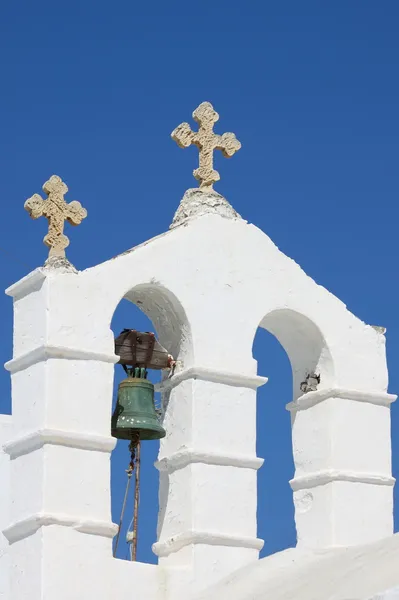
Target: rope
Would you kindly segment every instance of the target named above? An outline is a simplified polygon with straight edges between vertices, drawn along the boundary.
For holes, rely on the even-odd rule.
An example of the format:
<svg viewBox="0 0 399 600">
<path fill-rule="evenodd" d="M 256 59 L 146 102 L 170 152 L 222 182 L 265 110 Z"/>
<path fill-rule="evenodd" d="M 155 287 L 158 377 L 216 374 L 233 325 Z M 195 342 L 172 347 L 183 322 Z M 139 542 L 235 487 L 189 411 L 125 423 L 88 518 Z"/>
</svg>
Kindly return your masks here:
<svg viewBox="0 0 399 600">
<path fill-rule="evenodd" d="M 130 487 L 132 475 L 134 467 L 132 459 L 131 458 L 128 469 L 126 470 L 127 476 L 127 481 L 124 498 L 122 506 L 120 518 L 119 522 L 118 531 L 115 542 L 113 554 L 113 557 L 116 557 L 121 531 L 122 526 L 125 512 L 128 495 Z"/>
<path fill-rule="evenodd" d="M 131 560 L 136 560 L 137 550 L 137 528 L 138 512 L 139 490 L 140 462 L 140 441 L 139 432 L 136 432 L 132 440 L 129 445 L 129 449 L 131 453 L 129 465 L 126 471 L 127 475 L 127 482 L 122 506 L 117 535 L 115 541 L 113 555 L 113 557 L 116 557 L 118 547 L 124 518 L 126 509 L 127 501 L 131 483 L 133 471 L 135 470 L 135 495 L 133 524 L 133 542 L 132 547 Z"/>
<path fill-rule="evenodd" d="M 137 554 L 138 530 L 138 513 L 140 490 L 140 453 L 141 447 L 140 440 L 138 440 L 136 448 L 137 453 L 136 456 L 135 484 L 134 508 L 133 529 L 133 538 L 131 556 L 131 561 L 136 561 Z"/>
</svg>

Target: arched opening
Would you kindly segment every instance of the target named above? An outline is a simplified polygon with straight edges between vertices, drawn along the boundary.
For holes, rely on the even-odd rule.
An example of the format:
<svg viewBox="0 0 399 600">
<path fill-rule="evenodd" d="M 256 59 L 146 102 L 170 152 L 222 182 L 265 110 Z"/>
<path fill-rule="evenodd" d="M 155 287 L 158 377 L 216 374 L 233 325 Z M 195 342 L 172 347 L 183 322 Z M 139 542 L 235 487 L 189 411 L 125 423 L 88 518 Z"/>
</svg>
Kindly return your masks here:
<svg viewBox="0 0 399 600">
<path fill-rule="evenodd" d="M 257 407 L 257 454 L 266 461 L 258 473 L 258 536 L 266 541 L 261 556 L 266 556 L 296 545 L 296 530 L 295 526 L 293 494 L 289 481 L 294 477 L 295 465 L 299 463 L 303 448 L 297 447 L 294 434 L 295 421 L 285 409 L 286 405 L 306 392 L 306 384 L 308 376 L 315 375 L 320 376 L 319 389 L 329 387 L 333 381 L 332 360 L 324 339 L 318 327 L 306 317 L 287 308 L 270 312 L 261 322 L 254 340 L 253 353 L 258 363 L 258 374 L 269 376 L 268 383 L 258 390 Z"/>
<path fill-rule="evenodd" d="M 111 328 L 115 338 L 124 328 L 155 332 L 158 340 L 176 360 L 186 356 L 191 350 L 191 340 L 184 312 L 178 300 L 163 287 L 153 284 L 142 284 L 129 291 L 117 306 L 112 319 Z M 159 506 L 158 501 L 159 474 L 154 466 L 159 450 L 159 440 L 152 440 L 141 443 L 140 506 L 138 518 L 138 535 L 137 558 L 139 562 L 156 564 L 157 558 L 152 551 L 152 545 L 156 540 L 157 523 Z M 126 470 L 130 461 L 129 442 L 125 440 L 118 440 L 116 447 L 111 456 L 111 497 L 112 519 L 115 524 L 119 522 L 127 481 Z M 130 545 L 126 540 L 127 531 L 131 530 L 134 500 L 134 481 L 132 477 L 116 558 L 130 560 Z M 116 364 L 113 391 L 112 412 L 115 407 L 119 382 L 127 376 L 121 365 Z M 153 384 L 160 382 L 163 371 L 149 370 L 148 377 Z M 157 408 L 161 408 L 160 394 L 155 392 L 155 403 Z"/>
<path fill-rule="evenodd" d="M 290 415 L 285 409 L 285 405 L 292 399 L 292 373 L 290 361 L 282 346 L 274 336 L 263 328 L 259 328 L 254 340 L 253 354 L 258 363 L 258 373 L 269 377 L 267 384 L 259 388 L 257 394 L 257 455 L 266 460 L 258 473 L 258 506 L 257 510 L 258 536 L 265 541 L 260 557 L 271 555 L 288 547 L 295 546 L 296 536 L 293 499 L 289 481 L 294 476 L 294 467 L 292 447 Z"/>
</svg>

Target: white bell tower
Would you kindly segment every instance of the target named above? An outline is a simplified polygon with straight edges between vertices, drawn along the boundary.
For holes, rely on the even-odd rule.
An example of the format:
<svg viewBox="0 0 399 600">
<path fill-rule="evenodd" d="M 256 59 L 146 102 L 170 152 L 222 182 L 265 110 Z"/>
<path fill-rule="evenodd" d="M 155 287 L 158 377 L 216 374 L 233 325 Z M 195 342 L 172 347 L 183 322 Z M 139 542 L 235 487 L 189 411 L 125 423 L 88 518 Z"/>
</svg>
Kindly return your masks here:
<svg viewBox="0 0 399 600">
<path fill-rule="evenodd" d="M 228 157 L 241 147 L 233 134 L 215 135 L 212 127 L 219 117 L 206 102 L 193 113 L 200 129 L 196 134 L 184 123 L 172 133 L 182 147 L 193 143 L 200 146 L 199 189 L 187 191 L 176 214 L 170 231 L 93 268 L 78 273 L 64 257 L 66 244 L 62 231 L 49 234 L 50 258 L 45 267 L 37 269 L 6 291 L 14 300 L 14 356 L 6 365 L 12 376 L 12 417 L 0 420 L 0 460 L 2 537 L 0 541 L 0 590 L 5 600 L 106 600 L 134 595 L 137 600 L 187 598 L 241 568 L 256 562 L 263 543 L 257 536 L 256 512 L 257 504 L 256 477 L 263 460 L 256 456 L 256 389 L 268 381 L 251 355 L 254 336 L 259 325 L 276 336 L 289 355 L 294 377 L 293 401 L 287 407 L 291 414 L 295 472 L 292 482 L 299 548 L 329 549 L 372 542 L 393 534 L 393 479 L 391 473 L 390 405 L 396 398 L 388 393 L 384 334 L 351 315 L 343 303 L 307 276 L 295 262 L 285 256 L 261 230 L 243 220 L 211 186 L 219 177 L 212 164 L 212 151 L 218 147 Z M 159 560 L 158 565 L 125 562 L 112 558 L 112 539 L 118 527 L 110 521 L 110 455 L 117 441 L 110 434 L 114 365 L 117 361 L 110 324 L 113 313 L 122 297 L 138 304 L 153 322 L 161 343 L 179 361 L 175 374 L 166 373 L 162 383 L 165 436 L 156 466 L 160 473 L 158 540 L 153 549 Z M 43 202 L 51 206 L 57 193 L 58 211 L 66 187 L 59 178 L 51 178 L 46 202 L 36 196 L 28 203 L 32 216 L 43 214 Z M 86 216 L 83 207 L 69 204 L 62 217 L 79 221 Z M 314 382 L 306 389 L 299 384 L 314 374 Z"/>
</svg>

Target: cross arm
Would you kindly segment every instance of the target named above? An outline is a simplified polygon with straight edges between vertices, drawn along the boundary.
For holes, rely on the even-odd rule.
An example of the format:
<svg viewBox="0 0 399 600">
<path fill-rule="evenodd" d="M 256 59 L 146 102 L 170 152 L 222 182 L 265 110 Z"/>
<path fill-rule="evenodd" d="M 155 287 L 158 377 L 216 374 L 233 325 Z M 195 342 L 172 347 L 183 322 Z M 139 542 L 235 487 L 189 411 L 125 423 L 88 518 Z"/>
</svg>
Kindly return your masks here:
<svg viewBox="0 0 399 600">
<path fill-rule="evenodd" d="M 35 219 L 42 216 L 45 202 L 39 194 L 35 194 L 25 201 L 24 207 L 28 212 L 31 217 Z"/>
<path fill-rule="evenodd" d="M 83 219 L 87 217 L 87 210 L 83 208 L 79 201 L 72 201 L 67 205 L 66 218 L 70 224 L 75 225 L 79 225 Z"/>
<path fill-rule="evenodd" d="M 180 147 L 185 148 L 190 146 L 194 142 L 194 138 L 195 134 L 191 129 L 190 125 L 185 122 L 175 128 L 171 135 L 172 138 Z"/>
<path fill-rule="evenodd" d="M 241 147 L 241 143 L 236 137 L 234 133 L 227 132 L 218 137 L 216 148 L 222 151 L 223 155 L 228 158 L 233 156 Z"/>
</svg>

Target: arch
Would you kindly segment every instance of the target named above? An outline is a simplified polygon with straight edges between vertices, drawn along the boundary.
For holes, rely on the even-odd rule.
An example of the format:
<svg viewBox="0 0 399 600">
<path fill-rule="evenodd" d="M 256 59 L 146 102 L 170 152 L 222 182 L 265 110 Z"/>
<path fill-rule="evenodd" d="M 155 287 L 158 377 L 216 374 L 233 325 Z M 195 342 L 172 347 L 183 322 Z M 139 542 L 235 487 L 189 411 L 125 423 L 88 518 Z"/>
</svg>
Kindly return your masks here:
<svg viewBox="0 0 399 600">
<path fill-rule="evenodd" d="M 334 368 L 332 356 L 324 336 L 318 326 L 306 316 L 291 309 L 285 308 L 271 311 L 261 321 L 259 326 L 267 330 L 275 336 L 284 348 L 290 360 L 293 377 L 293 400 L 297 399 L 303 393 L 300 386 L 309 374 L 314 373 L 320 376 L 320 389 L 332 385 L 334 378 Z"/>
<path fill-rule="evenodd" d="M 261 558 L 275 553 L 295 545 L 296 535 L 292 492 L 288 483 L 294 475 L 294 467 L 292 446 L 290 417 L 284 407 L 292 398 L 292 369 L 286 352 L 275 336 L 259 326 L 254 341 L 253 354 L 257 361 L 259 373 L 270 375 L 267 384 L 258 388 L 256 407 L 256 455 L 266 458 L 257 475 L 257 537 L 265 541 L 260 554 Z"/>
<path fill-rule="evenodd" d="M 190 327 L 183 306 L 176 296 L 164 286 L 156 282 L 152 281 L 145 283 L 141 283 L 134 286 L 126 291 L 115 306 L 112 312 L 111 321 L 117 308 L 122 300 L 125 299 L 133 303 L 152 321 L 160 342 L 172 355 L 175 360 L 182 360 L 183 357 L 188 358 L 192 356 L 192 341 Z"/>
<path fill-rule="evenodd" d="M 159 284 L 153 282 L 136 285 L 124 295 L 114 310 L 109 329 L 115 328 L 111 335 L 116 336 L 123 327 L 155 331 L 160 342 L 174 358 L 181 360 L 191 352 L 191 335 L 184 310 L 174 294 Z M 158 513 L 158 471 L 153 467 L 160 444 L 143 444 L 141 459 L 142 466 L 141 483 L 141 505 L 139 523 L 139 535 L 138 560 L 147 563 L 156 563 L 156 556 L 151 553 L 151 546 L 156 540 L 155 536 Z M 114 522 L 118 522 L 126 483 L 125 470 L 129 461 L 128 442 L 120 440 L 111 456 L 111 500 Z M 129 503 L 122 529 L 117 558 L 127 558 L 128 554 L 125 539 L 130 520 L 134 485 L 130 486 Z M 119 365 L 114 372 L 113 395 L 113 405 L 116 401 L 117 385 L 126 376 Z M 157 383 L 160 372 L 150 372 L 151 383 Z M 118 318 L 118 326 L 114 327 L 115 317 L 123 306 L 122 319 Z M 127 303 L 136 305 L 131 313 Z"/>
<path fill-rule="evenodd" d="M 292 377 L 287 374 L 284 358 L 281 354 L 277 366 L 280 371 L 279 378 L 288 376 L 289 382 L 280 380 L 275 386 L 272 372 L 268 372 L 269 384 L 258 391 L 258 400 L 268 396 L 268 388 L 272 387 L 272 395 L 278 395 L 278 400 L 283 400 L 277 410 L 282 410 L 284 405 L 302 395 L 304 391 L 301 387 L 307 376 L 313 374 L 320 375 L 320 387 L 328 387 L 334 380 L 333 360 L 324 336 L 318 326 L 306 316 L 292 309 L 284 308 L 271 311 L 261 320 L 259 327 L 269 332 L 284 350 L 290 364 Z M 298 448 L 293 437 L 295 422 L 295 413 L 291 413 L 291 433 L 287 434 L 283 416 L 279 414 L 278 423 L 285 445 L 290 435 L 290 449 L 279 449 L 280 435 L 275 442 L 272 450 L 282 456 L 283 463 L 282 468 L 286 477 L 286 487 L 282 484 L 280 476 L 275 486 L 270 485 L 270 473 L 275 477 L 277 466 L 272 458 L 270 462 L 269 478 L 265 477 L 268 467 L 267 453 L 271 453 L 270 444 L 262 443 L 262 436 L 258 436 L 257 443 L 258 451 L 261 456 L 266 452 L 266 464 L 260 472 L 258 479 L 258 490 L 258 499 L 262 496 L 265 485 L 281 496 L 286 529 L 285 534 L 285 543 L 289 546 L 293 544 L 295 533 L 293 525 L 294 504 L 292 491 L 288 486 L 293 474 L 292 461 L 296 470 L 301 458 L 302 448 Z M 260 537 L 262 532 L 268 525 L 266 520 L 262 517 L 262 506 L 258 505 L 258 522 Z M 276 546 L 271 538 L 264 549 L 271 552 L 284 549 Z M 278 349 L 269 339 L 265 347 L 274 354 Z M 258 416 L 257 431 L 261 431 L 265 424 L 260 424 Z M 264 415 L 264 407 L 259 406 L 257 412 Z M 289 495 L 292 499 L 292 509 L 289 508 Z M 290 418 L 287 414 L 287 428 Z"/>
<path fill-rule="evenodd" d="M 192 348 L 190 327 L 184 310 L 181 304 L 175 295 L 163 286 L 156 283 L 152 282 L 148 284 L 143 283 L 136 286 L 123 296 L 128 300 L 137 305 L 148 317 L 152 322 L 157 333 L 161 344 L 169 351 L 176 360 L 180 360 L 189 353 L 191 354 Z"/>
</svg>

